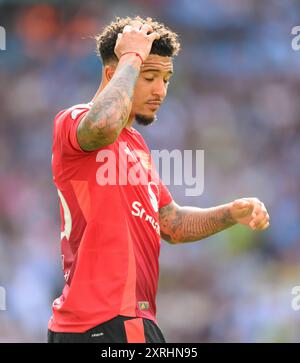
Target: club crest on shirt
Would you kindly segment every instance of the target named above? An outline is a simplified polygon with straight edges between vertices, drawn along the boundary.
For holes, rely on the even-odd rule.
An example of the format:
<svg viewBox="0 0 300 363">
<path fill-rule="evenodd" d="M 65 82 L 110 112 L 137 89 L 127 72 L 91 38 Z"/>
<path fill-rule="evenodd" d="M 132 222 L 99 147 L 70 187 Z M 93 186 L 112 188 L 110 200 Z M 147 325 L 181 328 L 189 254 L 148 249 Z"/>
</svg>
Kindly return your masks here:
<svg viewBox="0 0 300 363">
<path fill-rule="evenodd" d="M 142 150 L 134 150 L 135 155 L 137 155 L 139 159 L 141 164 L 142 164 L 145 169 L 151 169 L 151 164 L 150 157 L 147 153 Z"/>
</svg>

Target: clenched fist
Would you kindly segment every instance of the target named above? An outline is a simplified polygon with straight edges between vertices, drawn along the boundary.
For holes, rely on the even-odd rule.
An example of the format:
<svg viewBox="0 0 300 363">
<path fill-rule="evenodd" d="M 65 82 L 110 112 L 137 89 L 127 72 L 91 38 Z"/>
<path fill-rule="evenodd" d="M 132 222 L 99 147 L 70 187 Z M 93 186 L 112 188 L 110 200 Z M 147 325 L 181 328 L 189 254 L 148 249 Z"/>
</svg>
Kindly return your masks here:
<svg viewBox="0 0 300 363">
<path fill-rule="evenodd" d="M 259 199 L 255 198 L 242 198 L 236 200 L 232 202 L 229 209 L 232 217 L 236 222 L 245 225 L 249 226 L 253 230 L 263 230 L 269 227 L 270 223 L 270 219 L 269 215 L 265 206 Z"/>
<path fill-rule="evenodd" d="M 150 53 L 153 43 L 155 39 L 159 39 L 160 35 L 156 32 L 154 32 L 151 26 L 147 24 L 144 24 L 139 21 L 135 21 L 132 25 L 126 25 L 123 30 L 123 32 L 119 34 L 117 39 L 114 51 L 118 59 L 124 54 L 128 52 L 134 52 L 139 53 L 144 62 Z"/>
</svg>

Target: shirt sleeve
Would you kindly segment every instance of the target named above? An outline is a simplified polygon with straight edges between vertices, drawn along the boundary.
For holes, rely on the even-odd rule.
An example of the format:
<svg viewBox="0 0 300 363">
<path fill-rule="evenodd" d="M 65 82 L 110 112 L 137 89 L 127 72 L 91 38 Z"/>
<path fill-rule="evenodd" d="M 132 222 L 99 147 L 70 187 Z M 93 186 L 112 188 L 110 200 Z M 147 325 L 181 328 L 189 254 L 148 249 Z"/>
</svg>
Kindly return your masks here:
<svg viewBox="0 0 300 363">
<path fill-rule="evenodd" d="M 161 179 L 160 180 L 160 193 L 159 208 L 161 208 L 171 203 L 173 200 L 172 196 L 166 185 L 165 185 Z"/>
<path fill-rule="evenodd" d="M 86 153 L 80 146 L 77 139 L 77 128 L 81 120 L 86 113 L 90 109 L 87 107 L 73 107 L 66 110 L 60 112 L 55 118 L 55 139 L 59 142 L 61 146 L 62 152 L 70 154 Z"/>
</svg>

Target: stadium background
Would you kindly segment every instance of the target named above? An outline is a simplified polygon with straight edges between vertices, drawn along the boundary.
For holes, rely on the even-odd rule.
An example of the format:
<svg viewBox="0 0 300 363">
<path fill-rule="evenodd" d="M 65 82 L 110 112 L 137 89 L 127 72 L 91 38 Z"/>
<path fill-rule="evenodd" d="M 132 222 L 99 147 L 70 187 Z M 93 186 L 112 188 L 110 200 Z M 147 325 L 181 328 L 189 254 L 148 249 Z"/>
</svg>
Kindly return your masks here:
<svg viewBox="0 0 300 363">
<path fill-rule="evenodd" d="M 7 311 L 0 311 L 0 342 L 40 342 L 46 340 L 46 328 L 52 300 L 60 294 L 64 278 L 60 269 L 60 238 L 57 194 L 52 184 L 50 167 L 52 124 L 54 114 L 66 106 L 90 100 L 100 81 L 100 62 L 94 52 L 94 43 L 91 37 L 116 16 L 136 15 L 151 16 L 167 24 L 180 35 L 183 50 L 175 62 L 175 75 L 169 88 L 169 95 L 159 114 L 159 123 L 141 130 L 151 149 L 203 149 L 205 153 L 205 191 L 201 197 L 186 198 L 183 187 L 169 187 L 179 204 L 206 207 L 224 203 L 241 196 L 257 196 L 265 202 L 271 217 L 271 228 L 260 234 L 238 226 L 198 243 L 175 246 L 162 243 L 158 311 L 159 323 L 169 342 L 225 342 L 300 341 L 300 311 L 294 311 L 291 306 L 293 286 L 300 285 L 300 101 L 300 53 L 292 50 L 292 27 L 300 24 L 300 5 L 299 1 L 261 0 L 215 0 L 47 1 L 43 2 L 0 0 L 0 25 L 6 28 L 7 50 L 0 53 L 0 179 L 0 283 L 7 291 Z"/>
</svg>

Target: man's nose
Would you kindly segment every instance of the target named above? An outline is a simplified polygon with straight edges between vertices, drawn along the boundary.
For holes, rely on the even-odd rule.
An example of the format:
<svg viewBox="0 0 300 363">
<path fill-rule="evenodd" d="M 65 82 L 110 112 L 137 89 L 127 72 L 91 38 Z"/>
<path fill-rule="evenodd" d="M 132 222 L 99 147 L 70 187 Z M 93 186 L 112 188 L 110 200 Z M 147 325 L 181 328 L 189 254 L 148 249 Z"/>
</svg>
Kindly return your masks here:
<svg viewBox="0 0 300 363">
<path fill-rule="evenodd" d="M 155 82 L 155 85 L 152 93 L 158 98 L 162 100 L 165 98 L 167 92 L 167 88 L 166 85 L 163 80 L 157 80 L 157 82 Z"/>
</svg>

